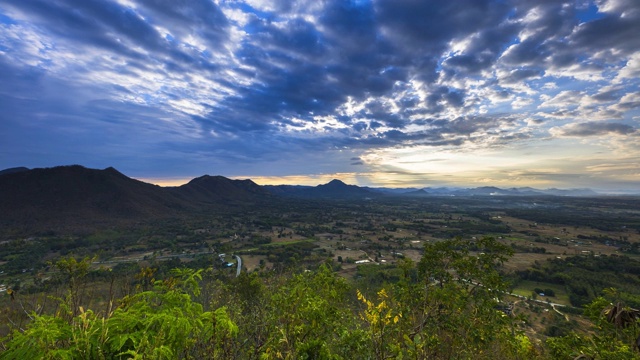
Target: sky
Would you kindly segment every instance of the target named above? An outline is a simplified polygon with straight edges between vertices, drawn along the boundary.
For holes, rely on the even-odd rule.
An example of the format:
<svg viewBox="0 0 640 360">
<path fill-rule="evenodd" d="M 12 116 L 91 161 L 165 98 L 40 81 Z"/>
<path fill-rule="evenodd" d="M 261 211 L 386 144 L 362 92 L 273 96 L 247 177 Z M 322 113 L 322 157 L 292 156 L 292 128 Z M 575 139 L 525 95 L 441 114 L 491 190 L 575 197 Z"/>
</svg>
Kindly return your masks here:
<svg viewBox="0 0 640 360">
<path fill-rule="evenodd" d="M 260 184 L 320 184 L 337 177 L 350 184 L 393 187 L 478 186 L 602 189 L 627 192 L 640 189 L 640 0 L 495 0 L 356 0 L 352 1 L 280 0 L 0 0 L 0 169 L 21 166 L 29 168 L 79 164 L 92 168 L 114 167 L 129 176 L 163 185 L 180 184 L 203 174 L 252 179 Z"/>
</svg>

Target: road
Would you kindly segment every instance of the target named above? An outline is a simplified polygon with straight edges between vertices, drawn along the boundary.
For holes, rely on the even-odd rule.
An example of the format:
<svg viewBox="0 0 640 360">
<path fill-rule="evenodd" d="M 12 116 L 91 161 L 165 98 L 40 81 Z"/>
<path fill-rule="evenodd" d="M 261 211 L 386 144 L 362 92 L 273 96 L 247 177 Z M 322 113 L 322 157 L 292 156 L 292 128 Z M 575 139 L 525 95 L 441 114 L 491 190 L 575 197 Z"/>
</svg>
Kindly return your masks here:
<svg viewBox="0 0 640 360">
<path fill-rule="evenodd" d="M 507 292 L 501 292 L 504 294 L 512 296 L 520 299 L 523 301 L 528 301 L 535 302 L 546 305 L 550 306 L 554 311 L 560 315 L 565 317 L 565 319 L 569 320 L 568 316 L 557 309 L 557 307 L 567 307 L 571 308 L 573 306 L 556 303 L 550 302 L 550 300 L 544 300 L 534 299 L 525 296 Z M 462 281 L 468 282 L 474 285 L 483 286 L 482 284 L 472 281 L 464 280 Z"/>
<path fill-rule="evenodd" d="M 126 258 L 117 257 L 111 260 L 97 261 L 92 262 L 92 264 L 115 264 L 131 262 L 138 262 L 145 259 L 145 257 L 154 259 L 159 260 L 163 260 L 173 258 L 192 258 L 198 255 L 215 254 L 217 253 L 214 251 L 204 251 L 200 252 L 190 253 L 185 253 L 154 256 L 148 253 L 137 255 L 130 256 Z"/>
<path fill-rule="evenodd" d="M 237 278 L 240 274 L 242 269 L 242 259 L 237 255 L 233 255 L 236 257 L 237 261 L 237 269 L 236 276 Z"/>
<path fill-rule="evenodd" d="M 567 305 L 556 303 L 555 303 L 548 301 L 536 299 L 534 299 L 524 296 L 512 293 L 505 293 L 505 294 L 525 300 L 535 302 L 542 304 L 549 305 L 555 309 L 555 307 L 567 307 Z"/>
<path fill-rule="evenodd" d="M 518 298 L 522 300 L 523 301 L 529 301 L 536 302 L 542 304 L 551 306 L 552 310 L 562 316 L 568 321 L 569 321 L 569 317 L 567 314 L 563 313 L 556 308 L 561 307 L 573 307 L 566 305 L 557 303 L 553 303 L 547 300 L 547 301 L 536 299 L 534 299 L 520 295 L 510 293 L 507 294 Z"/>
</svg>

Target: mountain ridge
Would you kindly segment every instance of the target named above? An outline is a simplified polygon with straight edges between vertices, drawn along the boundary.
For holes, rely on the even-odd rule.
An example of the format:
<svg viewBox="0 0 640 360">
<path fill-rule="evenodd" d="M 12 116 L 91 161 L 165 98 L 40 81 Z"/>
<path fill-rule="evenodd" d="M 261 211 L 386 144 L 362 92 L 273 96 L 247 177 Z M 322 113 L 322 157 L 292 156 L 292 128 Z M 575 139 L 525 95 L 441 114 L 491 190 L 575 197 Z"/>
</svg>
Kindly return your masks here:
<svg viewBox="0 0 640 360">
<path fill-rule="evenodd" d="M 434 196 L 443 195 L 468 196 L 483 195 L 493 196 L 502 195 L 544 195 L 567 196 L 595 196 L 601 194 L 588 188 L 582 188 L 560 189 L 556 188 L 538 189 L 530 187 L 519 187 L 501 188 L 494 186 L 485 186 L 472 188 L 450 187 L 441 187 L 435 188 L 427 187 L 394 188 L 361 186 L 348 184 L 338 179 L 333 179 L 327 183 L 315 186 L 295 185 L 259 185 L 249 179 L 241 180 L 230 179 L 220 175 L 204 175 L 194 178 L 187 183 L 179 186 L 164 186 L 155 185 L 129 177 L 113 167 L 108 167 L 99 171 L 161 188 L 171 189 L 178 192 L 194 192 L 197 187 L 201 191 L 220 197 L 233 198 L 228 194 L 212 188 L 216 185 L 222 187 L 230 186 L 243 188 L 247 192 L 262 195 L 272 194 L 277 195 L 322 196 L 329 197 L 341 195 L 352 196 L 375 196 L 380 194 L 395 195 L 407 195 L 414 193 L 421 196 L 428 195 Z M 64 165 L 47 168 L 38 168 L 30 169 L 26 167 L 16 167 L 0 170 L 0 176 L 16 174 L 34 171 L 42 171 L 65 168 L 83 168 L 89 170 L 99 170 L 84 167 L 80 165 Z"/>
<path fill-rule="evenodd" d="M 202 175 L 180 186 L 163 187 L 131 178 L 112 167 L 101 169 L 90 169 L 76 164 L 49 168 L 28 169 L 23 167 L 7 169 L 0 172 L 0 226 L 38 227 L 65 226 L 107 224 L 115 222 L 137 222 L 152 219 L 172 218 L 198 213 L 202 214 L 211 211 L 223 211 L 231 207 L 240 208 L 247 205 L 258 206 L 265 203 L 293 198 L 304 200 L 372 200 L 395 197 L 408 198 L 414 197 L 419 198 L 459 196 L 596 196 L 601 195 L 589 189 L 554 189 L 540 190 L 528 187 L 503 189 L 492 186 L 473 188 L 424 187 L 399 189 L 362 187 L 345 183 L 338 179 L 315 186 L 285 185 L 259 185 L 249 179 L 235 180 L 220 176 Z"/>
<path fill-rule="evenodd" d="M 374 198 L 382 195 L 381 194 L 371 191 L 366 188 L 360 187 L 356 185 L 349 185 L 338 179 L 334 179 L 325 184 L 321 184 L 314 187 L 310 186 L 288 185 L 268 185 L 264 187 L 273 194 L 279 196 L 308 199 L 361 199 Z"/>
<path fill-rule="evenodd" d="M 101 169 L 92 169 L 77 165 L 68 165 L 49 168 L 39 168 L 22 171 L 5 173 L 0 176 L 0 220 L 0 226 L 27 228 L 44 228 L 89 227 L 115 223 L 132 223 L 152 219 L 172 218 L 195 212 L 200 212 L 248 201 L 255 202 L 268 198 L 272 195 L 250 180 L 232 180 L 222 177 L 203 176 L 179 187 L 162 187 L 131 178 L 112 167 Z"/>
</svg>

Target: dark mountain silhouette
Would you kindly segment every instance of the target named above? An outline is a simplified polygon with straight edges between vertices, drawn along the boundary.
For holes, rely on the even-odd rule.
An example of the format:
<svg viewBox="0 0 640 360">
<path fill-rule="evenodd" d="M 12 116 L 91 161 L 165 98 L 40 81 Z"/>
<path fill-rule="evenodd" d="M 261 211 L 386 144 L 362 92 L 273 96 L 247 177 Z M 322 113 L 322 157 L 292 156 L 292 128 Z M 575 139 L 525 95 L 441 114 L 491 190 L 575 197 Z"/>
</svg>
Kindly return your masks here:
<svg viewBox="0 0 640 360">
<path fill-rule="evenodd" d="M 396 190 L 385 193 L 372 189 L 346 184 L 339 180 L 316 186 L 260 186 L 249 180 L 233 180 L 220 176 L 201 176 L 180 187 L 161 187 L 130 178 L 111 167 L 103 170 L 89 169 L 78 165 L 39 169 L 15 168 L 0 171 L 0 227 L 28 229 L 34 230 L 43 229 L 90 227 L 125 222 L 134 223 L 150 219 L 185 216 L 212 211 L 221 211 L 248 204 L 260 206 L 262 201 L 275 201 L 279 198 L 322 199 L 343 199 L 358 200 L 392 196 L 399 194 Z M 482 196 L 511 195 L 516 196 L 539 195 L 568 196 L 592 196 L 598 194 L 588 189 L 575 189 L 563 190 L 555 189 L 539 190 L 531 188 L 516 188 L 502 189 L 495 187 L 481 187 L 472 189 L 450 188 L 409 189 L 401 196 Z"/>
<path fill-rule="evenodd" d="M 288 185 L 268 186 L 266 187 L 272 194 L 281 196 L 311 199 L 362 199 L 382 196 L 379 192 L 375 192 L 355 185 L 349 185 L 339 180 L 335 179 L 328 183 L 319 185 L 315 187 L 303 186 L 292 186 Z"/>
<path fill-rule="evenodd" d="M 321 185 L 309 190 L 312 194 L 318 197 L 335 198 L 365 198 L 378 196 L 378 194 L 355 185 L 349 185 L 339 180 L 335 179 L 326 184 Z"/>
<path fill-rule="evenodd" d="M 3 170 L 0 171 L 0 176 L 13 173 L 21 172 L 29 170 L 29 168 L 23 167 L 13 167 L 15 168 L 10 168 Z"/>
<path fill-rule="evenodd" d="M 450 188 L 446 187 L 434 188 L 427 187 L 422 189 L 412 188 L 397 189 L 361 187 L 354 185 L 349 185 L 339 180 L 333 180 L 328 183 L 314 187 L 308 186 L 281 185 L 273 186 L 262 186 L 271 193 L 279 197 L 289 197 L 307 199 L 356 199 L 373 198 L 383 196 L 420 197 L 439 196 L 556 196 L 598 196 L 599 194 L 589 189 L 547 189 L 543 190 L 526 187 L 505 189 L 492 186 L 488 186 L 473 188 Z"/>
<path fill-rule="evenodd" d="M 261 199 L 270 196 L 268 192 L 249 180 L 232 180 L 219 176 L 203 176 L 179 187 L 165 188 L 130 178 L 112 168 L 100 170 L 74 165 L 14 172 L 0 176 L 0 225 L 15 228 L 53 229 L 77 228 L 126 222 L 134 223 L 142 220 L 181 216 L 212 209 L 216 205 L 224 206 L 237 202 L 245 202 Z"/>
<path fill-rule="evenodd" d="M 429 187 L 424 188 L 424 190 L 430 194 L 440 196 L 449 196 L 455 191 L 460 189 L 457 188 L 441 187 L 435 188 Z"/>
<path fill-rule="evenodd" d="M 420 189 L 418 190 L 410 191 L 400 194 L 403 196 L 415 196 L 419 197 L 432 195 L 429 193 L 424 189 Z"/>
<path fill-rule="evenodd" d="M 81 224 L 110 222 L 114 220 L 126 220 L 173 215 L 178 211 L 187 207 L 187 203 L 166 192 L 160 187 L 132 179 L 111 168 L 102 170 L 90 169 L 76 165 L 23 171 L 0 176 L 0 211 L 3 215 L 0 222 L 5 225 L 19 225 L 53 227 L 56 223 L 63 227 Z"/>
<path fill-rule="evenodd" d="M 197 203 L 207 203 L 214 204 L 224 202 L 253 201 L 260 198 L 265 198 L 271 195 L 268 191 L 250 180 L 232 180 L 222 176 L 213 176 L 205 175 L 194 179 L 184 185 L 173 188 L 167 188 L 168 191 L 187 201 Z"/>
</svg>

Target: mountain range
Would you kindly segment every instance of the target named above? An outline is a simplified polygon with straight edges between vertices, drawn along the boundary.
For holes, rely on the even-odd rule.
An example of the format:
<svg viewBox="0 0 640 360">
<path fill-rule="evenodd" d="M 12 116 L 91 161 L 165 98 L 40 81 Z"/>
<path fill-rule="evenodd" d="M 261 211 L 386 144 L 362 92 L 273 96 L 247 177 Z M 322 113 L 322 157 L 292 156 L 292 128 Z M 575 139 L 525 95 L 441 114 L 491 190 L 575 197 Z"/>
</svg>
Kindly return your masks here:
<svg viewBox="0 0 640 360">
<path fill-rule="evenodd" d="M 234 180 L 221 176 L 204 175 L 178 187 L 161 187 L 130 178 L 111 167 L 101 170 L 72 165 L 37 169 L 13 168 L 0 171 L 0 226 L 48 226 L 61 223 L 78 224 L 91 224 L 114 221 L 138 221 L 142 219 L 184 216 L 194 212 L 205 212 L 236 205 L 257 204 L 267 201 L 284 200 L 289 198 L 308 199 L 321 199 L 370 200 L 385 197 L 479 196 L 593 196 L 598 194 L 588 189 L 563 190 L 559 189 L 540 190 L 531 188 L 515 188 L 503 189 L 495 187 L 461 188 L 409 188 L 399 189 L 360 187 L 346 184 L 339 180 L 316 186 L 295 186 L 291 185 L 261 186 L 250 180 Z"/>
<path fill-rule="evenodd" d="M 557 189 L 553 188 L 541 190 L 528 187 L 503 189 L 495 187 L 457 188 L 445 187 L 433 188 L 429 187 L 421 188 L 400 188 L 361 187 L 354 185 L 348 185 L 341 181 L 335 179 L 328 183 L 316 186 L 284 185 L 268 185 L 263 187 L 275 195 L 302 198 L 317 198 L 370 199 L 382 196 L 419 197 L 440 196 L 557 196 L 597 196 L 601 194 L 589 189 Z"/>
<path fill-rule="evenodd" d="M 350 185 L 346 184 L 340 180 L 334 179 L 328 183 L 315 186 L 278 185 L 272 186 L 268 185 L 263 187 L 273 194 L 286 197 L 313 199 L 364 199 L 382 196 L 382 193 L 354 185 Z"/>
<path fill-rule="evenodd" d="M 265 200 L 273 195 L 250 180 L 233 180 L 220 176 L 203 176 L 192 180 L 188 183 L 178 187 L 161 187 L 130 178 L 111 167 L 102 170 L 90 169 L 78 165 L 29 170 L 25 168 L 0 172 L 0 226 L 21 227 L 71 227 L 76 228 L 81 224 L 94 226 L 103 223 L 126 222 L 134 222 L 146 219 L 157 219 L 180 216 L 213 208 L 222 208 L 232 205 Z"/>
</svg>

